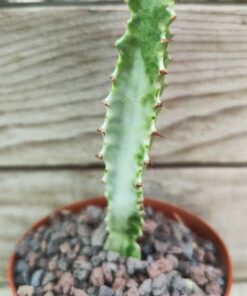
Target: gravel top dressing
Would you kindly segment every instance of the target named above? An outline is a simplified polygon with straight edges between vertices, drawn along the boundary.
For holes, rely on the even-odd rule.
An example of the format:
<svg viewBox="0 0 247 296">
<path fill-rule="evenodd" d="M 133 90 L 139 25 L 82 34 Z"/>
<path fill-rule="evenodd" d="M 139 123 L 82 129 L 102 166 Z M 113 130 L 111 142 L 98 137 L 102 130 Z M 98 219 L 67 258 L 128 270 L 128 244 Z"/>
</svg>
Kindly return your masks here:
<svg viewBox="0 0 247 296">
<path fill-rule="evenodd" d="M 16 247 L 17 260 L 15 268 L 15 279 L 19 296 L 43 295 L 48 296 L 61 295 L 88 296 L 189 296 L 201 296 L 205 295 L 224 296 L 225 276 L 219 266 L 217 252 L 213 244 L 197 236 L 181 222 L 178 217 L 177 222 L 167 218 L 162 214 L 154 211 L 150 208 L 146 208 L 144 234 L 140 241 L 142 249 L 142 260 L 121 257 L 116 253 L 103 250 L 106 233 L 104 220 L 105 210 L 95 206 L 91 206 L 79 213 L 72 213 L 65 211 L 60 215 L 50 217 L 50 226 L 42 226 L 36 231 L 30 234 Z"/>
</svg>

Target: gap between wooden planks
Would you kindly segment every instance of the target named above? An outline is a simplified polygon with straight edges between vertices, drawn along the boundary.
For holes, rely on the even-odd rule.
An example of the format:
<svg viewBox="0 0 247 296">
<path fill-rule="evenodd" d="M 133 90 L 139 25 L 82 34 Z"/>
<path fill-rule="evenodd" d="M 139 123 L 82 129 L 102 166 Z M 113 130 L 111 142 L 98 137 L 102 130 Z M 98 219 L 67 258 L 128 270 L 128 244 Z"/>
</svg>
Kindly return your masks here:
<svg viewBox="0 0 247 296">
<path fill-rule="evenodd" d="M 106 95 L 110 88 L 109 76 L 113 69 L 116 61 L 116 51 L 113 47 L 114 42 L 124 31 L 128 14 L 125 6 L 106 5 L 86 7 L 40 7 L 1 9 L 0 14 L 0 138 L 0 166 L 87 165 L 98 164 L 94 156 L 102 146 L 102 140 L 94 131 L 102 124 L 105 110 L 100 102 Z M 176 36 L 171 46 L 171 54 L 174 60 L 169 69 L 169 87 L 164 96 L 166 109 L 159 115 L 157 127 L 166 139 L 155 139 L 151 155 L 155 163 L 242 163 L 247 161 L 247 122 L 246 87 L 247 65 L 247 5 L 194 5 L 178 5 L 177 10 L 178 17 L 172 29 Z"/>
</svg>

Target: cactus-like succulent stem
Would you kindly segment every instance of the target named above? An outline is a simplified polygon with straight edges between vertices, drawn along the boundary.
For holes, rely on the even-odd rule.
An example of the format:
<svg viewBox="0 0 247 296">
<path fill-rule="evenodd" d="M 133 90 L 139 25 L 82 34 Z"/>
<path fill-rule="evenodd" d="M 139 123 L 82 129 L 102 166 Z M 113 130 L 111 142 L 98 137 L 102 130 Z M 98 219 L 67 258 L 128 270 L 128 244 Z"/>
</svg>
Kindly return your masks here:
<svg viewBox="0 0 247 296">
<path fill-rule="evenodd" d="M 162 105 L 160 98 L 162 92 L 167 84 L 165 78 L 169 61 L 167 48 L 172 36 L 169 30 L 170 25 L 175 16 L 173 8 L 175 0 L 129 0 L 128 4 L 131 12 L 131 18 L 127 23 L 127 30 L 123 37 L 116 42 L 116 46 L 118 53 L 118 60 L 116 68 L 111 76 L 112 82 L 112 88 L 110 94 L 103 102 L 106 106 L 111 106 L 107 109 L 106 118 L 104 124 L 104 143 L 102 152 L 97 155 L 105 160 L 105 173 L 103 178 L 106 183 L 105 194 L 108 200 L 108 209 L 106 223 L 109 234 L 106 242 L 105 247 L 126 256 L 140 257 L 140 248 L 136 242 L 142 233 L 143 215 L 143 189 L 142 178 L 144 165 L 150 164 L 149 153 L 153 135 L 161 136 L 155 129 L 154 124 L 159 110 Z"/>
</svg>

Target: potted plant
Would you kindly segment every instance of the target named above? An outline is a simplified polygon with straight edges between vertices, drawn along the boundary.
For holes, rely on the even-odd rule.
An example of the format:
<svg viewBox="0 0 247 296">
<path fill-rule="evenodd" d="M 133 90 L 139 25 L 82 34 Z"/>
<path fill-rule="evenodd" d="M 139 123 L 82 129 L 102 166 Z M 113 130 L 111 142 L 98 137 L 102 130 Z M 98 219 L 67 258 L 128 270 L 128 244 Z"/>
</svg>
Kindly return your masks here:
<svg viewBox="0 0 247 296">
<path fill-rule="evenodd" d="M 9 273 L 10 284 L 14 295 L 24 296 L 35 295 L 64 295 L 85 296 L 89 295 L 110 296 L 116 295 L 167 296 L 189 295 L 198 296 L 206 295 L 217 296 L 229 295 L 232 282 L 232 269 L 227 249 L 215 231 L 197 217 L 181 209 L 158 200 L 143 198 L 142 174 L 144 166 L 149 164 L 149 151 L 153 136 L 160 136 L 155 127 L 155 119 L 162 105 L 160 98 L 162 92 L 166 85 L 165 78 L 169 61 L 168 45 L 172 37 L 169 27 L 175 18 L 174 7 L 174 0 L 129 0 L 128 4 L 131 11 L 131 16 L 126 33 L 116 44 L 118 55 L 117 67 L 111 76 L 112 86 L 110 94 L 103 102 L 107 108 L 105 122 L 98 131 L 104 136 L 103 150 L 96 156 L 105 161 L 105 171 L 103 179 L 107 201 L 103 197 L 79 202 L 57 210 L 54 214 L 39 221 L 25 234 L 18 244 L 15 254 L 11 258 Z"/>
</svg>

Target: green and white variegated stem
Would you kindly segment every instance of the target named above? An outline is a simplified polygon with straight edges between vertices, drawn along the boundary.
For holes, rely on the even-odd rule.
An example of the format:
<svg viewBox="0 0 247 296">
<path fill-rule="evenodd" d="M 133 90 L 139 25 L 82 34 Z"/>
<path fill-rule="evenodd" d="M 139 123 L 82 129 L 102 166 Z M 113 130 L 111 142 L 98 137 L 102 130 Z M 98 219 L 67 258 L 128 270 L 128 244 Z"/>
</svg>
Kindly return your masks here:
<svg viewBox="0 0 247 296">
<path fill-rule="evenodd" d="M 108 209 L 106 221 L 109 234 L 104 248 L 118 252 L 123 255 L 139 258 L 141 254 L 139 246 L 136 241 L 142 234 L 143 214 L 143 197 L 142 178 L 144 165 L 149 163 L 149 151 L 153 135 L 159 134 L 154 125 L 161 102 L 160 96 L 166 85 L 165 77 L 169 60 L 167 46 L 172 37 L 169 30 L 169 26 L 176 16 L 173 9 L 174 0 L 129 0 L 128 4 L 131 11 L 131 18 L 128 22 L 127 30 L 123 37 L 115 43 L 119 54 L 116 68 L 112 76 L 112 88 L 110 94 L 103 102 L 108 107 L 104 124 L 99 130 L 104 136 L 103 150 L 97 156 L 105 160 L 105 173 L 103 179 L 105 183 L 105 195 L 108 200 Z"/>
</svg>

